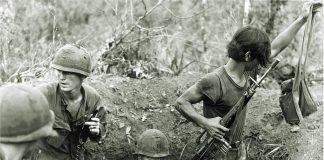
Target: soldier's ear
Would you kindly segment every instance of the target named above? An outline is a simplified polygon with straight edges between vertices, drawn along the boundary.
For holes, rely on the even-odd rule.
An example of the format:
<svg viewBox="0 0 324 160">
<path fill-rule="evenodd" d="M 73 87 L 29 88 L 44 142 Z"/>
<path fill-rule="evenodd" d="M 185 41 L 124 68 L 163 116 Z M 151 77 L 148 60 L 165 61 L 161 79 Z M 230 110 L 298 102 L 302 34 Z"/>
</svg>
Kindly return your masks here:
<svg viewBox="0 0 324 160">
<path fill-rule="evenodd" d="M 85 79 L 88 77 L 80 74 L 79 73 L 79 77 L 83 83 L 84 79 Z"/>
<path fill-rule="evenodd" d="M 244 56 L 245 56 L 245 61 L 248 62 L 252 60 L 251 56 L 251 52 L 249 51 L 247 52 L 246 52 Z"/>
</svg>

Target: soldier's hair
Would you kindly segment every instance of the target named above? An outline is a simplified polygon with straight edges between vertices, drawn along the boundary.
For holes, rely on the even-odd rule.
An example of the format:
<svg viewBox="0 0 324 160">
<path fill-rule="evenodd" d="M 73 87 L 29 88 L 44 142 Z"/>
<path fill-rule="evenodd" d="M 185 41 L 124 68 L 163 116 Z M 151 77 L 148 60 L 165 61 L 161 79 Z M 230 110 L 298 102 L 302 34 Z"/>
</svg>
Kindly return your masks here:
<svg viewBox="0 0 324 160">
<path fill-rule="evenodd" d="M 231 41 L 228 43 L 227 48 L 228 56 L 233 59 L 240 62 L 244 62 L 245 60 L 245 53 L 249 51 L 251 52 L 251 55 L 252 59 L 256 58 L 259 62 L 262 67 L 265 67 L 269 61 L 270 54 L 271 50 L 271 45 L 270 40 L 267 34 L 263 31 L 259 29 L 248 26 L 240 29 L 235 33 Z"/>
</svg>

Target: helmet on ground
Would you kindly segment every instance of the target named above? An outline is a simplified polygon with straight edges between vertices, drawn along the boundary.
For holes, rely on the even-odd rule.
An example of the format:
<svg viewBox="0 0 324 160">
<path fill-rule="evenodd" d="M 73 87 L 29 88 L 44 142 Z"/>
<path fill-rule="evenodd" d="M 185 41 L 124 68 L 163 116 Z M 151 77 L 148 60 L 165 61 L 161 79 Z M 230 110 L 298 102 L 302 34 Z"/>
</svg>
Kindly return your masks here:
<svg viewBox="0 0 324 160">
<path fill-rule="evenodd" d="M 135 154 L 144 155 L 150 157 L 165 157 L 169 155 L 169 145 L 167 137 L 160 131 L 156 129 L 150 129 L 145 131 L 140 135 L 140 136 L 137 142 Z"/>
<path fill-rule="evenodd" d="M 36 140 L 44 137 L 51 136 L 55 136 L 56 132 L 53 130 L 53 126 L 55 117 L 53 111 L 49 110 L 49 105 L 44 95 L 40 91 L 33 87 L 21 84 L 14 84 L 10 85 L 7 85 L 0 87 L 0 142 L 9 143 L 15 143 L 28 142 Z"/>
<path fill-rule="evenodd" d="M 89 76 L 91 71 L 91 61 L 90 56 L 86 51 L 84 48 L 73 45 L 67 44 L 59 49 L 57 52 L 51 65 L 51 67 L 62 71 L 77 73 L 82 75 Z"/>
</svg>

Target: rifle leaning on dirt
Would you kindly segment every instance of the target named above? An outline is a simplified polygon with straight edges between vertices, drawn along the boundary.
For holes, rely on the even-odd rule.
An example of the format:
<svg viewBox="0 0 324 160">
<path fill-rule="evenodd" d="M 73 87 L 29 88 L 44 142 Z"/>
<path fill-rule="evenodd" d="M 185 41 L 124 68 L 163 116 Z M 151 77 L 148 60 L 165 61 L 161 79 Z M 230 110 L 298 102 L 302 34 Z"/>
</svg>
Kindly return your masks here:
<svg viewBox="0 0 324 160">
<path fill-rule="evenodd" d="M 90 135 L 90 131 L 89 126 L 88 126 L 84 124 L 83 124 L 81 130 L 80 134 L 79 135 L 79 139 L 78 143 L 76 147 L 77 151 L 75 152 L 77 152 L 75 156 L 76 160 L 79 159 L 80 154 L 81 150 L 82 147 L 89 137 Z M 102 106 L 93 111 L 90 115 L 86 117 L 86 120 L 82 123 L 84 123 L 92 120 L 90 119 L 92 118 L 97 118 L 98 114 L 99 113 L 103 111 L 104 109 L 104 107 Z"/>
<path fill-rule="evenodd" d="M 227 127 L 231 121 L 238 111 L 240 109 L 245 107 L 251 98 L 254 94 L 257 87 L 260 87 L 261 82 L 262 82 L 267 75 L 280 61 L 276 58 L 275 60 L 268 69 L 263 75 L 260 79 L 261 80 L 257 81 L 250 77 L 248 78 L 254 83 L 248 87 L 246 91 L 244 92 L 242 97 L 239 100 L 223 118 L 221 119 L 220 124 L 223 126 Z M 207 154 L 211 154 L 210 152 L 212 151 L 219 150 L 225 155 L 226 155 L 229 149 L 228 144 L 225 139 L 221 140 L 216 139 L 210 136 L 209 138 L 205 138 L 207 139 L 201 144 L 196 153 L 192 159 L 193 160 L 200 160 L 207 156 Z M 199 137 L 199 139 L 206 133 L 206 129 Z"/>
</svg>

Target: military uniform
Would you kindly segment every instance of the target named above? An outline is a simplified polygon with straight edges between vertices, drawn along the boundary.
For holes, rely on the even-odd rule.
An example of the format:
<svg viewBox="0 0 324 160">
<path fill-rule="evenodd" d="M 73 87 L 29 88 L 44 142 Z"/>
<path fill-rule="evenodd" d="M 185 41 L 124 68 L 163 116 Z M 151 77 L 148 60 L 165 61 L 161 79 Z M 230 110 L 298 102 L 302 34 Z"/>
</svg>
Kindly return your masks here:
<svg viewBox="0 0 324 160">
<path fill-rule="evenodd" d="M 80 156 L 76 159 L 84 159 L 84 146 L 79 151 L 76 146 L 79 144 L 80 134 L 84 123 L 93 112 L 99 107 L 101 107 L 101 102 L 100 97 L 96 90 L 89 86 L 85 84 L 82 85 L 81 91 L 83 98 L 81 102 L 81 106 L 76 109 L 71 109 L 62 95 L 62 92 L 59 87 L 58 83 L 52 83 L 44 85 L 38 87 L 46 97 L 50 105 L 50 109 L 54 111 L 55 115 L 55 121 L 53 129 L 58 132 L 59 136 L 57 137 L 49 137 L 44 140 L 39 144 L 39 148 L 38 153 L 34 154 L 33 159 L 58 159 L 62 160 L 67 159 L 72 159 L 77 157 L 76 153 L 80 152 Z M 97 115 L 101 122 L 100 127 L 100 134 L 97 136 L 89 136 L 90 140 L 95 141 L 99 141 L 105 135 L 106 131 L 105 125 L 107 121 L 106 111 Z"/>
<path fill-rule="evenodd" d="M 67 44 L 58 50 L 51 65 L 52 68 L 56 69 L 58 78 L 58 82 L 43 85 L 38 87 L 46 97 L 50 105 L 50 109 L 54 111 L 55 117 L 54 130 L 58 132 L 59 136 L 54 138 L 48 137 L 38 144 L 38 149 L 33 154 L 33 159 L 47 159 L 45 160 L 58 159 L 62 160 L 69 159 L 76 159 L 80 160 L 84 159 L 84 154 L 85 150 L 83 146 L 84 142 L 88 137 L 93 141 L 98 141 L 105 136 L 106 132 L 105 124 L 107 123 L 106 117 L 107 113 L 106 112 L 104 107 L 102 107 L 100 97 L 96 90 L 86 84 L 82 84 L 84 78 L 90 75 L 91 71 L 91 58 L 85 49 L 80 46 Z M 76 92 L 82 96 L 81 101 L 77 101 L 77 103 L 68 103 L 69 100 L 62 94 L 71 94 L 70 90 L 64 90 L 59 82 L 68 80 L 72 84 L 82 82 L 78 84 L 81 90 Z M 90 125 L 93 126 L 99 127 L 99 135 L 93 136 L 90 132 L 88 126 L 84 126 L 85 122 L 89 122 L 94 111 L 100 108 L 104 108 L 103 110 L 101 109 L 97 116 L 100 120 L 99 126 L 95 125 Z M 79 78 L 70 80 L 70 76 Z M 85 132 L 87 136 L 82 136 Z M 86 137 L 84 141 L 82 141 L 83 137 Z"/>
</svg>

